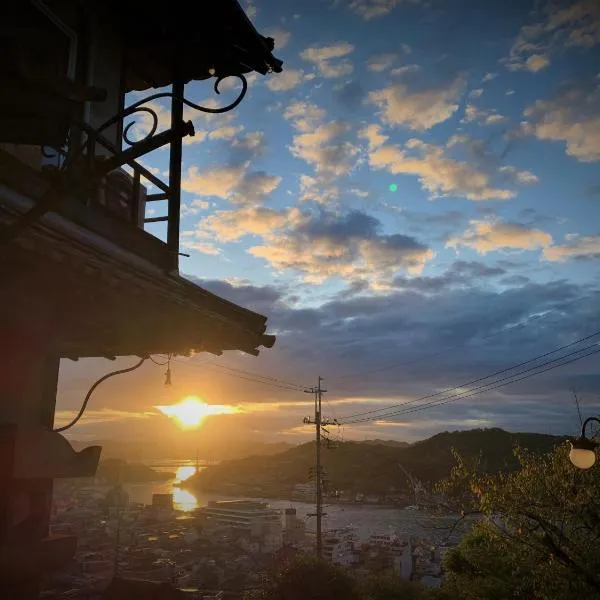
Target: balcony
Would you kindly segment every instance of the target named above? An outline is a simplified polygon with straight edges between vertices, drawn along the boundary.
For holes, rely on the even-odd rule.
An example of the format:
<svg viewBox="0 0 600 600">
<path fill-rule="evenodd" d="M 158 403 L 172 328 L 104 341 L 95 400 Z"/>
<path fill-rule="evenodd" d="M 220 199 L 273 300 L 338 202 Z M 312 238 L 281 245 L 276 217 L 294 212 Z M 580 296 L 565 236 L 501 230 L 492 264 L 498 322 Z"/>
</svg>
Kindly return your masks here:
<svg viewBox="0 0 600 600">
<path fill-rule="evenodd" d="M 1 11 L 4 25 L 0 35 L 0 84 L 11 93 L 0 94 L 0 208 L 1 244 L 7 245 L 32 225 L 47 223 L 56 216 L 86 230 L 106 246 L 142 259 L 168 274 L 178 271 L 180 190 L 182 151 L 182 137 L 193 134 L 192 124 L 183 122 L 183 106 L 206 112 L 224 112 L 238 106 L 248 87 L 243 73 L 281 71 L 281 62 L 272 56 L 273 39 L 260 37 L 235 0 L 187 7 L 187 22 L 207 23 L 182 36 L 182 14 L 173 15 L 165 1 L 161 9 L 145 11 L 137 4 L 110 2 L 85 6 L 73 0 L 51 5 L 41 0 L 26 2 L 11 0 Z M 238 100 L 220 109 L 202 107 L 185 98 L 185 82 L 215 78 L 214 91 L 224 77 L 237 76 L 244 86 Z M 167 144 L 170 155 L 167 181 L 162 180 L 139 164 L 139 157 Z M 148 101 L 168 98 L 171 106 L 170 130 L 156 133 L 158 119 Z M 142 115 L 153 121 L 147 136 L 140 140 L 130 140 L 128 119 Z M 125 109 L 127 92 L 169 87 L 171 91 L 155 93 Z M 167 224 L 165 242 L 147 232 L 146 225 L 158 222 Z M 147 204 L 164 201 L 167 206 L 158 217 L 145 218 Z"/>
</svg>

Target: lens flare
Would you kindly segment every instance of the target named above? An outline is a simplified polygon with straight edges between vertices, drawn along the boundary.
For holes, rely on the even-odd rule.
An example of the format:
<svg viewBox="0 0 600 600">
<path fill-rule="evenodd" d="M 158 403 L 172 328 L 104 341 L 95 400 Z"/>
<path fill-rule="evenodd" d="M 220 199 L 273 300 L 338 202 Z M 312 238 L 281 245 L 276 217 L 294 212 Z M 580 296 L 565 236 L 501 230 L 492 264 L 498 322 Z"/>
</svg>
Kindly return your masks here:
<svg viewBox="0 0 600 600">
<path fill-rule="evenodd" d="M 184 429 L 191 429 L 199 427 L 208 416 L 228 414 L 239 412 L 238 408 L 234 406 L 224 405 L 211 405 L 204 402 L 199 398 L 195 396 L 188 396 L 176 404 L 164 406 L 155 406 L 158 410 L 170 418 L 174 419 L 179 426 Z"/>
</svg>

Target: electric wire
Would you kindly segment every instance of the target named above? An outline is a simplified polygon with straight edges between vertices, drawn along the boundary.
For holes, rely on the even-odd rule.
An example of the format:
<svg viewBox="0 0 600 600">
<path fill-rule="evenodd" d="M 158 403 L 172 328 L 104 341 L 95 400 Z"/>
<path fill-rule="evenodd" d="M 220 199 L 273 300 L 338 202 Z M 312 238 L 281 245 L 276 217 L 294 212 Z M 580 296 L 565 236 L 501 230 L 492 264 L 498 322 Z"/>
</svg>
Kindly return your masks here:
<svg viewBox="0 0 600 600">
<path fill-rule="evenodd" d="M 500 370 L 489 375 L 472 380 L 440 391 L 426 396 L 387 406 L 342 416 L 341 419 L 346 421 L 355 417 L 386 411 L 395 407 L 422 401 L 431 398 L 437 397 L 452 391 L 468 387 L 480 382 L 497 376 L 503 374 L 557 353 L 600 335 L 600 329 L 596 332 L 555 349 L 522 362 Z"/>
<path fill-rule="evenodd" d="M 515 377 L 525 372 L 525 371 L 506 378 L 511 380 L 495 385 L 499 382 L 493 382 L 481 387 L 486 389 L 465 390 L 465 393 L 455 395 L 428 403 L 399 410 L 383 415 L 378 415 L 374 417 L 367 417 L 350 421 L 345 421 L 344 424 L 348 425 L 388 418 L 421 411 L 440 406 L 481 393 L 487 392 L 531 378 L 546 372 L 578 361 L 593 355 L 600 353 L 600 348 L 599 348 L 581 356 L 575 357 L 568 360 L 522 377 Z M 562 360 L 567 356 L 533 367 L 538 370 L 539 367 Z M 579 351 L 571 354 L 579 353 Z"/>
<path fill-rule="evenodd" d="M 106 374 L 100 378 L 91 386 L 86 395 L 82 405 L 76 417 L 67 425 L 53 429 L 53 432 L 58 433 L 65 431 L 71 428 L 80 420 L 84 413 L 91 397 L 96 388 L 103 382 L 108 379 L 117 375 L 128 373 L 137 369 L 146 361 L 146 356 L 134 365 L 130 367 L 113 371 Z"/>
<path fill-rule="evenodd" d="M 488 389 L 496 389 L 496 385 L 502 382 L 510 380 L 524 374 L 563 360 L 566 358 L 598 346 L 598 344 L 593 344 L 562 356 L 558 358 L 534 366 L 503 378 L 497 379 L 480 386 L 460 391 L 450 396 L 422 404 L 417 406 L 433 406 L 438 402 L 442 402 L 450 398 L 458 398 L 470 392 L 477 393 L 488 391 Z M 420 401 L 425 398 L 418 398 L 397 405 L 399 411 L 410 410 L 416 407 L 411 407 L 405 410 L 403 407 Z M 396 408 L 390 412 L 372 417 L 376 419 L 383 418 L 397 413 Z M 349 423 L 354 422 L 354 420 L 344 422 Z M 460 387 L 451 389 L 460 389 Z M 582 358 L 588 355 L 584 355 Z M 540 373 L 545 371 L 539 371 Z"/>
<path fill-rule="evenodd" d="M 256 378 L 262 376 L 248 372 L 249 375 L 257 375 L 255 376 L 244 376 L 245 371 L 238 369 L 234 369 L 229 367 L 225 371 L 222 365 L 194 363 L 177 359 L 172 359 L 172 361 L 189 366 L 199 368 L 212 369 L 223 374 L 243 380 L 261 384 L 288 391 L 299 392 L 303 392 L 308 388 L 294 384 L 288 384 L 285 382 L 282 384 L 276 382 L 284 380 L 279 380 L 271 381 L 275 378 L 261 379 Z"/>
</svg>

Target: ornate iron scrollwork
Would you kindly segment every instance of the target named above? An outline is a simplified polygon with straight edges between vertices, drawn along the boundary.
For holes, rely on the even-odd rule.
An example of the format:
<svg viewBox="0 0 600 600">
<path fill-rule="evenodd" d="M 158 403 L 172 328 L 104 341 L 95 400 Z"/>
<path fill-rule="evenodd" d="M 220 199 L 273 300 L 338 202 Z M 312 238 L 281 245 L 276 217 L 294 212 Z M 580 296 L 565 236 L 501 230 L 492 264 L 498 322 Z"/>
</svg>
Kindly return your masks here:
<svg viewBox="0 0 600 600">
<path fill-rule="evenodd" d="M 149 139 L 155 134 L 158 127 L 159 119 L 154 109 L 144 105 L 151 101 L 163 98 L 175 98 L 172 92 L 163 92 L 154 94 L 136 102 L 114 117 L 104 123 L 97 131 L 100 133 L 107 128 L 124 119 L 137 113 L 143 112 L 150 115 L 152 119 L 152 124 L 149 131 L 143 138 L 136 140 L 132 140 L 128 135 L 131 128 L 135 126 L 135 121 L 128 123 L 124 128 L 122 137 L 125 143 L 131 146 L 142 141 Z M 184 97 L 180 99 L 185 105 L 201 112 L 212 114 L 221 114 L 229 111 L 237 107 L 246 95 L 248 86 L 247 80 L 243 74 L 230 74 L 232 75 L 220 76 L 215 80 L 213 88 L 216 94 L 220 94 L 219 86 L 222 81 L 229 77 L 235 77 L 242 81 L 242 87 L 236 99 L 226 106 L 214 108 L 202 106 L 191 101 Z"/>
<path fill-rule="evenodd" d="M 95 130 L 95 134 L 100 134 L 111 126 L 123 121 L 128 117 L 140 113 L 144 113 L 150 116 L 152 122 L 147 134 L 139 139 L 132 139 L 129 135 L 130 131 L 136 124 L 135 120 L 131 121 L 123 128 L 122 139 L 129 146 L 133 146 L 141 142 L 149 140 L 155 135 L 159 124 L 159 117 L 154 109 L 145 105 L 154 100 L 165 98 L 175 98 L 172 92 L 161 92 L 149 96 L 136 102 L 108 120 Z M 57 168 L 63 171 L 86 153 L 87 143 L 82 144 L 75 148 L 72 147 L 71 134 L 60 149 L 46 145 L 42 149 L 42 154 L 47 159 L 57 158 Z M 237 107 L 245 97 L 248 87 L 247 80 L 243 74 L 232 74 L 217 77 L 214 83 L 213 88 L 216 94 L 220 94 L 219 86 L 223 80 L 229 77 L 236 77 L 241 81 L 242 87 L 236 99 L 226 106 L 213 108 L 200 105 L 193 102 L 184 97 L 180 99 L 185 105 L 198 111 L 210 114 L 221 114 L 229 111 Z M 85 131 L 85 126 L 80 128 Z"/>
</svg>

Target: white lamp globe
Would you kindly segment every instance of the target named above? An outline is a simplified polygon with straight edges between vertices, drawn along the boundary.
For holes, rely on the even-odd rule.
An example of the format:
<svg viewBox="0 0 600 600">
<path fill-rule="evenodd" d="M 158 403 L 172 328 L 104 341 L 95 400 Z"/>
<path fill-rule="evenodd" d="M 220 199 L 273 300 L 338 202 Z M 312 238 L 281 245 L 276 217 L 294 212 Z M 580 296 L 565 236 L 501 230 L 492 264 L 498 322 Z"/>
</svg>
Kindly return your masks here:
<svg viewBox="0 0 600 600">
<path fill-rule="evenodd" d="M 596 458 L 594 450 L 589 448 L 582 448 L 574 445 L 571 449 L 569 455 L 570 460 L 575 467 L 584 470 L 591 468 L 595 464 Z"/>
</svg>

